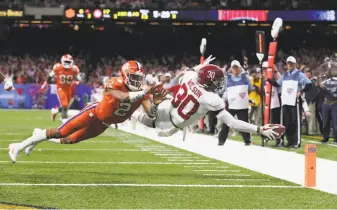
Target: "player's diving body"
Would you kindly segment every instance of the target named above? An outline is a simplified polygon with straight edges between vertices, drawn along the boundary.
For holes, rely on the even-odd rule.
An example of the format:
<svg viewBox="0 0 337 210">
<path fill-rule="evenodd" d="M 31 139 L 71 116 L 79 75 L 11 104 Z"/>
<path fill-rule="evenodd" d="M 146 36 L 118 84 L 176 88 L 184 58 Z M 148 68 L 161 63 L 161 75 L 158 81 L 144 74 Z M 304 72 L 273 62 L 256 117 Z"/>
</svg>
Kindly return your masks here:
<svg viewBox="0 0 337 210">
<path fill-rule="evenodd" d="M 60 105 L 60 109 L 55 109 L 54 107 L 51 111 L 53 121 L 59 111 L 63 115 L 61 116 L 62 120 L 66 120 L 68 117 L 68 109 L 71 104 L 73 100 L 75 79 L 77 81 L 81 81 L 80 73 L 78 66 L 73 64 L 74 62 L 72 56 L 68 54 L 62 56 L 61 62 L 54 65 L 52 70 L 49 75 L 48 79 L 49 80 L 42 85 L 41 90 L 44 90 L 48 83 L 54 78 L 55 78 L 57 89 L 57 94 L 59 101 Z"/>
<path fill-rule="evenodd" d="M 157 85 L 146 89 L 141 88 L 144 78 L 144 70 L 141 64 L 136 61 L 129 61 L 123 65 L 120 71 L 121 77 L 114 77 L 109 80 L 105 88 L 105 93 L 102 101 L 94 103 L 85 107 L 81 112 L 68 120 L 68 121 L 57 128 L 45 129 L 46 130 L 35 129 L 32 136 L 19 143 L 14 143 L 9 145 L 9 155 L 13 163 L 15 163 L 17 157 L 22 150 L 26 148 L 25 152 L 28 156 L 36 144 L 48 140 L 55 143 L 68 144 L 78 143 L 78 142 L 95 137 L 101 134 L 112 124 L 122 123 L 130 117 L 134 111 L 142 105 L 150 117 L 154 117 L 155 115 L 154 107 L 158 104 L 163 101 L 167 92 L 161 89 L 162 84 Z M 153 94 L 153 102 L 149 98 L 149 94 Z"/>
<path fill-rule="evenodd" d="M 175 88 L 173 100 L 165 100 L 157 106 L 157 113 L 155 118 L 150 118 L 143 113 L 139 112 L 134 112 L 133 117 L 143 124 L 149 127 L 156 128 L 159 136 L 171 136 L 179 130 L 185 128 L 206 115 L 210 111 L 219 111 L 217 118 L 230 127 L 243 132 L 262 134 L 268 138 L 273 139 L 279 135 L 273 129 L 277 127 L 270 127 L 268 124 L 262 127 L 250 124 L 246 122 L 235 119 L 231 114 L 226 111 L 224 101 L 214 92 L 223 86 L 224 82 L 224 74 L 222 69 L 216 65 L 208 64 L 210 57 L 209 57 L 204 64 L 201 64 L 186 72 L 179 81 L 179 85 Z"/>
</svg>

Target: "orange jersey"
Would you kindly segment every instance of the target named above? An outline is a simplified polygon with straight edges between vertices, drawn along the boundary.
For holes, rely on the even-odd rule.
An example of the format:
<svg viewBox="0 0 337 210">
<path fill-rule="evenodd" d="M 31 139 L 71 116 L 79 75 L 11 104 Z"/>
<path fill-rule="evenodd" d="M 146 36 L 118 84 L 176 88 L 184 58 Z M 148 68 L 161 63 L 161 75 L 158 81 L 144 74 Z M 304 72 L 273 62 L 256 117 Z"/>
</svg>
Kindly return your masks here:
<svg viewBox="0 0 337 210">
<path fill-rule="evenodd" d="M 58 63 L 54 65 L 53 70 L 53 71 L 56 81 L 57 86 L 58 90 L 60 88 L 66 91 L 71 91 L 73 82 L 79 73 L 79 68 L 75 65 L 71 68 L 70 69 L 66 69 L 59 63 Z"/>
<path fill-rule="evenodd" d="M 130 118 L 134 111 L 139 108 L 143 100 L 150 98 L 147 94 L 144 98 L 132 103 L 130 102 L 120 102 L 109 93 L 107 91 L 112 90 L 119 90 L 123 92 L 129 92 L 129 91 L 123 82 L 121 78 L 112 77 L 107 83 L 106 88 L 105 86 L 106 91 L 103 97 L 102 101 L 99 103 L 95 109 L 96 116 L 103 122 L 107 124 L 116 124 L 121 123 Z"/>
</svg>

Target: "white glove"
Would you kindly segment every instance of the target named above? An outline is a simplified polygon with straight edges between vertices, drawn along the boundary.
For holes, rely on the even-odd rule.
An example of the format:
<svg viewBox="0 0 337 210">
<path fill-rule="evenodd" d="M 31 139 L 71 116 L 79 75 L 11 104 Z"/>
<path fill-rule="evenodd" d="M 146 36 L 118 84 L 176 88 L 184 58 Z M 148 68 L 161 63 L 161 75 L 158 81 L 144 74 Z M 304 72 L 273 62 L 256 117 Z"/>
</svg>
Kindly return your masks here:
<svg viewBox="0 0 337 210">
<path fill-rule="evenodd" d="M 15 90 L 14 85 L 13 87 L 13 82 L 11 78 L 5 78 L 4 82 L 5 82 L 4 86 L 4 90 L 8 91 Z"/>
<path fill-rule="evenodd" d="M 268 138 L 269 139 L 274 139 L 279 138 L 278 133 L 273 130 L 275 128 L 279 128 L 276 126 L 272 126 L 271 128 L 270 124 L 267 124 L 262 127 L 260 127 L 261 131 L 260 129 L 260 134 Z"/>
<path fill-rule="evenodd" d="M 201 42 L 200 48 L 200 52 L 203 56 L 204 55 L 206 48 L 206 46 L 207 42 L 205 38 L 203 38 Z"/>
<path fill-rule="evenodd" d="M 276 18 L 272 26 L 271 35 L 275 40 L 278 36 L 282 26 L 283 26 L 283 20 L 280 18 Z"/>
<path fill-rule="evenodd" d="M 212 61 L 216 59 L 214 56 L 213 58 L 211 54 L 209 57 L 205 59 L 203 63 L 198 65 L 194 67 L 193 66 L 194 71 L 198 73 L 202 67 L 203 68 L 206 64 L 207 65 Z"/>
</svg>

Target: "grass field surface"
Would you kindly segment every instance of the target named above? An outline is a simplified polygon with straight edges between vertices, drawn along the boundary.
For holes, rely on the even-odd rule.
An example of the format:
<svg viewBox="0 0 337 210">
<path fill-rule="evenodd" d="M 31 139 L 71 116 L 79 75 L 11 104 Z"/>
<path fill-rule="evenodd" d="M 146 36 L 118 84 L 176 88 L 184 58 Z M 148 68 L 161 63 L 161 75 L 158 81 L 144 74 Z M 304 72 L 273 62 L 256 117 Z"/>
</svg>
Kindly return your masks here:
<svg viewBox="0 0 337 210">
<path fill-rule="evenodd" d="M 0 209 L 12 207 L 16 204 L 24 206 L 30 205 L 47 208 L 102 208 L 106 209 L 119 208 L 183 208 L 187 209 L 232 208 L 260 209 L 291 208 L 305 209 L 310 208 L 337 208 L 337 196 L 306 188 L 278 179 L 205 157 L 144 138 L 112 129 L 107 130 L 104 134 L 96 138 L 75 145 L 60 145 L 47 142 L 38 145 L 29 158 L 23 153 L 19 156 L 17 164 L 11 164 L 7 153 L 8 143 L 20 141 L 31 135 L 33 128 L 57 127 L 59 122 L 51 122 L 48 111 L 8 111 L 0 110 L 0 204 Z"/>
</svg>

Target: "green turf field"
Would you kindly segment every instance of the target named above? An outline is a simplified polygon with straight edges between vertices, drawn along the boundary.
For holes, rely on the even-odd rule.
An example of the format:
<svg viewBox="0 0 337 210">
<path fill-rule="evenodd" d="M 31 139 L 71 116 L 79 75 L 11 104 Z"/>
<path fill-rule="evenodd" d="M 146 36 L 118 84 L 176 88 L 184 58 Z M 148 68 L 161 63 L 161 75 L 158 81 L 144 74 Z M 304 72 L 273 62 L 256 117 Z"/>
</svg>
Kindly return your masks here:
<svg viewBox="0 0 337 210">
<path fill-rule="evenodd" d="M 100 137 L 74 145 L 61 145 L 50 143 L 43 143 L 36 148 L 30 157 L 21 154 L 16 164 L 11 164 L 7 155 L 8 143 L 22 140 L 31 134 L 33 128 L 58 127 L 58 122 L 51 122 L 48 111 L 0 111 L 0 202 L 54 208 L 190 208 L 244 208 L 249 209 L 302 208 L 337 208 L 337 196 L 310 189 L 302 188 L 297 185 L 238 167 L 165 145 L 156 142 L 148 139 L 111 129 Z M 8 207 L 7 204 L 0 205 L 0 209 Z"/>
</svg>

